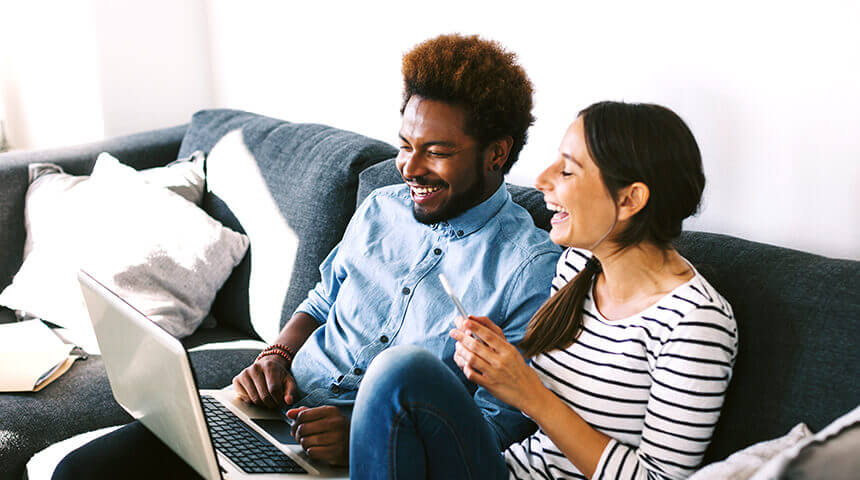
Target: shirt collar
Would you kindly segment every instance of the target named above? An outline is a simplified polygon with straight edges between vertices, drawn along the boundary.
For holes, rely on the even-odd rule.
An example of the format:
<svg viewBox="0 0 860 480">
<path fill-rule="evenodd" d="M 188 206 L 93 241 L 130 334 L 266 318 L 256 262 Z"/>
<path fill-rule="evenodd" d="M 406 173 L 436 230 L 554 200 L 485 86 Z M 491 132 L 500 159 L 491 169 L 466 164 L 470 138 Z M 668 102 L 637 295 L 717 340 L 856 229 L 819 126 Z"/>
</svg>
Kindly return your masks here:
<svg viewBox="0 0 860 480">
<path fill-rule="evenodd" d="M 455 238 L 462 238 L 480 229 L 494 216 L 495 216 L 505 203 L 509 201 L 510 196 L 503 182 L 492 196 L 483 202 L 471 208 L 460 215 L 437 224 L 444 230 L 449 231 Z"/>
</svg>

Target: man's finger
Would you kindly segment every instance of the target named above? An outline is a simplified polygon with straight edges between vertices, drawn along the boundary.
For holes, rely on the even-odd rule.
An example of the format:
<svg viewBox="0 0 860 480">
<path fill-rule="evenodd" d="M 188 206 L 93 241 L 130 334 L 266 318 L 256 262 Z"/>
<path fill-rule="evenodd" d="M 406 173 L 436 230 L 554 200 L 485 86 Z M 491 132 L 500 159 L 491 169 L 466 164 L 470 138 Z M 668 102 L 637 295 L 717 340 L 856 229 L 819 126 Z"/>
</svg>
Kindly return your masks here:
<svg viewBox="0 0 860 480">
<path fill-rule="evenodd" d="M 324 461 L 332 464 L 339 465 L 345 464 L 340 460 L 342 449 L 340 446 L 329 445 L 327 446 L 317 446 L 309 448 L 306 452 L 310 458 L 320 461 Z"/>
<path fill-rule="evenodd" d="M 300 424 L 309 422 L 332 416 L 341 415 L 337 407 L 331 406 L 320 406 L 322 407 L 307 408 L 298 413 L 295 420 Z"/>
<path fill-rule="evenodd" d="M 242 388 L 245 392 L 250 400 L 251 403 L 255 404 L 259 404 L 260 401 L 259 396 L 253 382 L 249 377 L 249 375 L 244 371 L 239 377 L 239 382 Z"/>
<path fill-rule="evenodd" d="M 310 421 L 306 421 L 296 426 L 296 435 L 298 439 L 329 432 L 342 432 L 347 428 L 345 418 L 341 417 L 332 416 Z"/>
<path fill-rule="evenodd" d="M 284 405 L 284 382 L 276 377 L 276 374 L 269 370 L 265 370 L 266 385 L 273 401 L 278 407 Z"/>
<path fill-rule="evenodd" d="M 267 385 L 264 371 L 262 371 L 262 367 L 257 366 L 256 368 L 252 367 L 251 377 L 259 395 L 260 403 L 270 408 L 276 408 L 277 406 L 272 398 Z"/>
<path fill-rule="evenodd" d="M 248 402 L 250 398 L 244 388 L 239 381 L 239 377 L 238 375 L 232 379 L 232 384 L 234 388 L 234 392 L 239 399 L 243 401 Z"/>
<path fill-rule="evenodd" d="M 345 440 L 340 432 L 325 432 L 308 436 L 306 435 L 300 435 L 299 442 L 303 449 L 307 450 L 308 449 L 315 446 L 342 445 L 345 443 Z"/>
<path fill-rule="evenodd" d="M 298 389 L 297 384 L 294 378 L 291 374 L 287 374 L 285 381 L 284 397 L 284 401 L 286 405 L 291 405 L 296 402 L 298 394 Z"/>
</svg>

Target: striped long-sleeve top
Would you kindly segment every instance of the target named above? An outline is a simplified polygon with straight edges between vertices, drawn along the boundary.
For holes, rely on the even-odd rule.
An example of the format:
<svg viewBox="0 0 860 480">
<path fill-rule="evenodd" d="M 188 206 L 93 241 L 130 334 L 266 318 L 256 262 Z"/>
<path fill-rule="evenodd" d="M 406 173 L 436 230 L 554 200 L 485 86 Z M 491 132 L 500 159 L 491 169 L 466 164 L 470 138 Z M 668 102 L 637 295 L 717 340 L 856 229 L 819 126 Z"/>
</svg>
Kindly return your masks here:
<svg viewBox="0 0 860 480">
<path fill-rule="evenodd" d="M 731 307 L 697 271 L 695 276 L 637 315 L 618 320 L 608 320 L 601 315 L 589 294 L 585 301 L 583 330 L 577 341 L 570 346 L 536 355 L 530 362 L 544 384 L 595 429 L 611 437 L 595 470 L 594 479 L 617 479 L 686 478 L 697 468 L 711 439 L 731 376 L 738 346 L 738 335 Z M 508 448 L 504 455 L 512 478 L 521 479 L 585 478 L 540 428 L 534 435 Z M 560 257 L 552 287 L 554 293 L 582 269 L 591 253 L 570 248 Z"/>
</svg>

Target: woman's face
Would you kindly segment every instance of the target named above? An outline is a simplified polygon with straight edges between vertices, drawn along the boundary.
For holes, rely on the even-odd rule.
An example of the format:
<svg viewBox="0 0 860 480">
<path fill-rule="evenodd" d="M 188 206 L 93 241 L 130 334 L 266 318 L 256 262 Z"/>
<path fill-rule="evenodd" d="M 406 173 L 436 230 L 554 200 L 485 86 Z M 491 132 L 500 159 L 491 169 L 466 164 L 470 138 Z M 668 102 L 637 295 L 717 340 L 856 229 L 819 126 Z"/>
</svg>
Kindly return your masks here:
<svg viewBox="0 0 860 480">
<path fill-rule="evenodd" d="M 543 193 L 547 208 L 556 212 L 551 221 L 552 225 L 550 236 L 553 242 L 560 245 L 592 250 L 602 239 L 613 226 L 616 214 L 615 203 L 604 184 L 599 171 L 589 153 L 585 139 L 582 117 L 578 117 L 568 128 L 559 148 L 559 154 L 555 161 L 538 176 L 535 187 Z"/>
</svg>

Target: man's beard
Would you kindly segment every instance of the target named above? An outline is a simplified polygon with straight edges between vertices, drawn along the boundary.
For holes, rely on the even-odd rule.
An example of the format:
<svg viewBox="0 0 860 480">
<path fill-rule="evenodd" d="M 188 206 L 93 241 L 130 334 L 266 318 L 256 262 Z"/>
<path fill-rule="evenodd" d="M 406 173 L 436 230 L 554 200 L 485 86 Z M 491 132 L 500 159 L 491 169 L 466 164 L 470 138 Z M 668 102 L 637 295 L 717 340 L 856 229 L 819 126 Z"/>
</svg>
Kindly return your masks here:
<svg viewBox="0 0 860 480">
<path fill-rule="evenodd" d="M 413 203 L 413 216 L 419 222 L 425 224 L 435 224 L 458 216 L 478 204 L 478 202 L 484 191 L 487 179 L 482 173 L 480 162 L 476 166 L 476 180 L 468 190 L 451 197 L 447 203 L 438 210 L 432 213 L 424 211 L 418 204 Z"/>
</svg>

